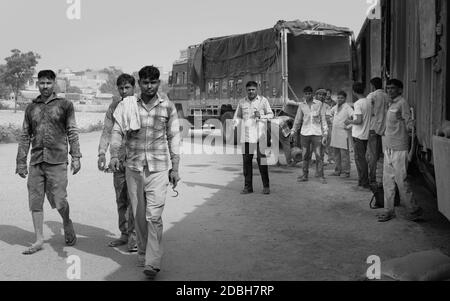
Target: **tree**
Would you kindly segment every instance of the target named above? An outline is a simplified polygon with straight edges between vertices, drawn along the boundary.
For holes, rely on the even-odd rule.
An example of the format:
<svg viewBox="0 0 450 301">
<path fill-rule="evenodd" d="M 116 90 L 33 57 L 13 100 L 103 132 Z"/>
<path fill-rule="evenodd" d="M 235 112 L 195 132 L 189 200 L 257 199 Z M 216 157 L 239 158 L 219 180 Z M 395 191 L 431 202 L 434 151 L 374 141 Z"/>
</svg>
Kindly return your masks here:
<svg viewBox="0 0 450 301">
<path fill-rule="evenodd" d="M 17 102 L 19 91 L 24 88 L 25 84 L 31 79 L 35 72 L 35 67 L 37 64 L 39 59 L 41 58 L 39 54 L 32 52 L 23 53 L 17 49 L 11 50 L 12 54 L 10 57 L 5 58 L 6 62 L 6 67 L 2 77 L 3 82 L 8 85 L 13 91 L 15 95 L 15 108 L 14 112 L 18 111 L 17 110 Z"/>
<path fill-rule="evenodd" d="M 83 94 L 81 89 L 79 87 L 73 86 L 68 86 L 66 90 L 66 93 L 72 93 Z"/>
<path fill-rule="evenodd" d="M 102 70 L 102 72 L 107 73 L 108 77 L 107 81 L 100 88 L 100 92 L 103 93 L 108 93 L 112 94 L 115 99 L 120 97 L 119 92 L 118 94 L 116 83 L 117 79 L 123 72 L 122 70 L 118 69 L 115 67 L 111 66 Z"/>
<path fill-rule="evenodd" d="M 0 99 L 3 98 L 9 98 L 11 92 L 12 92 L 10 87 L 4 82 L 3 78 L 3 74 L 4 74 L 6 69 L 6 65 L 0 65 Z"/>
</svg>

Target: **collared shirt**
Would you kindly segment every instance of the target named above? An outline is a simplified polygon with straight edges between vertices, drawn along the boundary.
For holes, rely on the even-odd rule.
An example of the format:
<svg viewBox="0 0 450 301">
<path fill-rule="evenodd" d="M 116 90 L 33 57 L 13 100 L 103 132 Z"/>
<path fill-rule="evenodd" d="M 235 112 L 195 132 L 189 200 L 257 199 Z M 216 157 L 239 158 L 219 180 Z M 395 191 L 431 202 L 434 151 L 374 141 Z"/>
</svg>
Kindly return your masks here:
<svg viewBox="0 0 450 301">
<path fill-rule="evenodd" d="M 332 122 L 331 139 L 330 146 L 336 148 L 349 150 L 350 145 L 349 138 L 351 138 L 351 126 L 346 126 L 344 122 L 349 119 L 353 117 L 353 110 L 349 104 L 345 103 L 340 106 L 335 105 L 331 111 L 333 118 Z"/>
<path fill-rule="evenodd" d="M 389 106 L 386 116 L 386 128 L 385 135 L 383 138 L 383 144 L 386 148 L 398 151 L 402 151 L 409 150 L 409 138 L 408 129 L 413 125 L 413 121 L 411 117 L 410 107 L 406 100 L 401 96 L 396 97 Z"/>
<path fill-rule="evenodd" d="M 247 97 L 243 99 L 239 102 L 238 106 L 235 112 L 234 119 L 235 125 L 239 120 L 243 121 L 242 128 L 241 143 L 256 143 L 266 134 L 267 128 L 267 120 L 273 118 L 274 116 L 273 112 L 270 106 L 269 102 L 266 98 L 261 96 L 257 96 L 252 102 Z M 258 111 L 260 114 L 260 119 L 262 120 L 257 120 L 254 113 Z"/>
<path fill-rule="evenodd" d="M 325 107 L 319 100 L 313 99 L 311 108 L 306 101 L 300 102 L 298 110 L 295 119 L 294 123 L 293 130 L 298 131 L 301 125 L 301 136 L 328 136 L 328 126 L 326 120 L 326 111 Z"/>
<path fill-rule="evenodd" d="M 358 115 L 362 115 L 362 124 L 357 125 L 355 124 L 352 125 L 352 137 L 362 140 L 368 140 L 369 138 L 370 129 L 371 111 L 371 102 L 367 98 L 363 98 L 358 100 L 358 101 L 354 103 L 354 120 L 356 120 Z"/>
<path fill-rule="evenodd" d="M 368 94 L 367 98 L 371 103 L 372 107 L 371 114 L 370 130 L 375 132 L 379 135 L 383 135 L 385 130 L 386 118 L 386 112 L 388 104 L 389 97 L 385 91 L 380 89 Z"/>
<path fill-rule="evenodd" d="M 81 158 L 78 131 L 76 123 L 74 106 L 71 102 L 63 98 L 59 98 L 54 93 L 49 99 L 44 101 L 40 96 L 27 106 L 20 138 L 16 161 L 18 169 L 24 169 L 27 165 L 27 157 L 31 143 L 31 155 L 30 164 L 35 165 L 45 162 L 51 164 L 62 164 L 68 162 L 68 142 L 70 145 L 70 155 L 74 158 Z"/>
<path fill-rule="evenodd" d="M 105 155 L 111 142 L 111 137 L 112 131 L 115 121 L 113 114 L 118 105 L 122 101 L 121 100 L 117 101 L 113 101 L 109 107 L 107 111 L 105 116 L 103 129 L 98 148 L 98 155 Z M 125 138 L 119 150 L 119 154 L 118 156 L 121 161 L 124 161 L 126 155 Z"/>
<path fill-rule="evenodd" d="M 168 170 L 171 164 L 173 169 L 178 170 L 178 166 L 180 158 L 180 149 L 181 137 L 177 111 L 174 104 L 170 100 L 163 98 L 158 94 L 156 100 L 146 105 L 139 96 L 137 101 L 141 124 L 141 129 L 134 131 L 123 132 L 121 126 L 115 121 L 112 133 L 110 150 L 111 158 L 118 158 L 123 137 L 126 136 L 126 156 L 125 166 L 135 171 L 143 171 L 146 165 L 150 172 L 158 172 Z"/>
</svg>

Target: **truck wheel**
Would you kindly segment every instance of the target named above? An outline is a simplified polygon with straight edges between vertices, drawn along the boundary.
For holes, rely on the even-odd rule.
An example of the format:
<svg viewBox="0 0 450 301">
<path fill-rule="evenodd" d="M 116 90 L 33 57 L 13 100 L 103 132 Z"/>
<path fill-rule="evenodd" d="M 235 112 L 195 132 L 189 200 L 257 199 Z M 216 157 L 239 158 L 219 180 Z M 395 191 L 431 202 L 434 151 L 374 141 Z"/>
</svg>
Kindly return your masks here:
<svg viewBox="0 0 450 301">
<path fill-rule="evenodd" d="M 234 113 L 230 111 L 228 111 L 221 116 L 222 130 L 223 143 L 226 144 L 229 138 L 228 138 L 233 132 L 233 128 L 230 122 L 226 123 L 228 122 L 226 121 L 234 118 Z M 234 130 L 234 135 L 233 144 L 236 145 L 238 144 L 237 133 L 237 129 Z"/>
</svg>

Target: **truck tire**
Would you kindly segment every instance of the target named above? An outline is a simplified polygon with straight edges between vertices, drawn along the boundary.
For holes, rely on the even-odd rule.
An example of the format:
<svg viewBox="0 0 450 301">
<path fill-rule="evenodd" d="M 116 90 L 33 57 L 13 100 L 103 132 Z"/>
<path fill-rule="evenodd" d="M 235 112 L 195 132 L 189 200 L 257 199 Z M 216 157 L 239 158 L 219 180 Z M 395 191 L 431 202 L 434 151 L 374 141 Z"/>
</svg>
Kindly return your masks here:
<svg viewBox="0 0 450 301">
<path fill-rule="evenodd" d="M 228 111 L 223 114 L 220 119 L 222 124 L 222 133 L 223 143 L 226 144 L 229 136 L 232 134 L 233 128 L 229 126 L 227 128 L 227 120 L 232 119 L 234 118 L 234 114 L 232 111 Z M 236 145 L 238 144 L 237 133 L 237 129 L 235 129 L 234 132 L 234 137 L 233 144 Z"/>
</svg>

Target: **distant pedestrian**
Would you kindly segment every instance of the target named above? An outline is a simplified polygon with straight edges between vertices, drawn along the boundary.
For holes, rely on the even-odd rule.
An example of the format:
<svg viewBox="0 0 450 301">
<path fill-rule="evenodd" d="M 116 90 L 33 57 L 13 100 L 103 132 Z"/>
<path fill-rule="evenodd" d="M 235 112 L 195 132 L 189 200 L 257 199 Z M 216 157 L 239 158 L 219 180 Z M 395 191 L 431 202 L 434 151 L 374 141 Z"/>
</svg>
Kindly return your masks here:
<svg viewBox="0 0 450 301">
<path fill-rule="evenodd" d="M 369 136 L 371 111 L 371 103 L 364 97 L 364 85 L 358 82 L 353 84 L 353 93 L 358 99 L 354 104 L 354 116 L 353 120 L 350 119 L 345 122 L 346 125 L 352 125 L 352 133 L 355 157 L 355 163 L 357 168 L 358 178 L 358 187 L 361 187 L 365 189 L 370 189 L 368 174 L 368 163 L 366 158 L 367 146 Z"/>
<path fill-rule="evenodd" d="M 124 164 L 126 159 L 126 155 L 125 138 L 119 150 L 119 157 L 120 167 L 119 171 L 114 171 L 113 176 L 113 182 L 115 190 L 118 215 L 118 223 L 121 234 L 120 238 L 111 241 L 108 245 L 111 247 L 115 247 L 127 244 L 128 252 L 137 252 L 137 246 L 133 212 L 130 199 L 128 194 Z M 103 129 L 98 148 L 98 169 L 105 172 L 106 166 L 106 153 L 111 142 L 111 135 L 115 120 L 113 114 L 118 105 L 124 98 L 134 95 L 135 82 L 135 78 L 128 74 L 121 74 L 117 79 L 117 88 L 121 98 L 117 101 L 113 101 L 106 112 Z"/>
<path fill-rule="evenodd" d="M 419 220 L 423 214 L 423 209 L 419 207 L 413 195 L 410 185 L 407 180 L 408 155 L 409 147 L 409 136 L 408 131 L 412 130 L 414 126 L 414 121 L 411 117 L 410 108 L 406 100 L 402 97 L 403 89 L 403 84 L 400 80 L 392 79 L 387 82 L 387 92 L 390 98 L 389 103 L 389 107 L 386 116 L 386 129 L 383 137 L 384 153 L 383 183 L 384 195 L 384 204 L 385 212 L 378 217 L 378 222 L 386 222 L 396 217 L 394 204 L 397 186 L 401 201 L 405 204 L 408 213 L 407 218 L 413 221 Z"/>
<path fill-rule="evenodd" d="M 291 133 L 291 137 L 294 137 L 301 127 L 301 138 L 303 161 L 303 175 L 298 177 L 298 182 L 305 182 L 309 180 L 309 167 L 312 151 L 314 152 L 318 166 L 316 173 L 316 177 L 321 178 L 323 183 L 326 184 L 326 180 L 324 175 L 323 162 L 323 158 L 321 152 L 321 147 L 327 143 L 328 129 L 326 121 L 325 113 L 322 102 L 313 98 L 313 89 L 309 86 L 304 88 L 304 102 L 300 103 Z"/>
<path fill-rule="evenodd" d="M 31 255 L 42 249 L 44 241 L 43 230 L 43 203 L 46 196 L 52 208 L 57 209 L 62 218 L 66 246 L 74 246 L 77 239 L 69 211 L 69 205 L 67 199 L 67 190 L 68 180 L 67 176 L 68 156 L 68 143 L 70 146 L 71 170 L 75 176 L 81 169 L 80 159 L 82 155 L 80 151 L 79 139 L 75 116 L 75 111 L 72 102 L 57 96 L 54 90 L 56 86 L 56 74 L 51 70 L 43 70 L 38 73 L 38 86 L 40 95 L 27 106 L 18 148 L 16 173 L 23 178 L 28 177 L 28 184 L 29 206 L 32 216 L 36 238 L 36 242 L 22 254 Z M 28 171 L 27 159 L 31 143 L 31 157 Z"/>
<path fill-rule="evenodd" d="M 350 160 L 351 130 L 351 126 L 345 125 L 345 121 L 353 117 L 353 110 L 350 105 L 346 103 L 347 93 L 343 91 L 339 91 L 337 99 L 337 104 L 331 111 L 333 118 L 332 120 L 333 124 L 332 128 L 331 141 L 330 145 L 332 149 L 336 163 L 335 171 L 331 176 L 343 176 L 349 179 L 350 175 Z"/>
<path fill-rule="evenodd" d="M 173 103 L 158 93 L 160 82 L 160 72 L 156 67 L 146 66 L 139 71 L 139 83 L 141 94 L 135 100 L 125 99 L 117 107 L 114 115 L 115 121 L 112 133 L 110 152 L 111 156 L 110 167 L 115 171 L 119 171 L 121 166 L 119 157 L 123 139 L 126 135 L 126 162 L 125 160 L 127 186 L 134 213 L 138 248 L 138 265 L 144 267 L 144 274 L 152 280 L 160 270 L 163 252 L 162 245 L 163 226 L 162 215 L 165 204 L 167 189 L 170 182 L 175 188 L 179 180 L 180 142 L 180 129 L 177 111 Z"/>
<path fill-rule="evenodd" d="M 267 121 L 273 118 L 274 114 L 267 99 L 257 93 L 258 84 L 254 81 L 250 81 L 246 84 L 247 96 L 240 101 L 234 115 L 234 125 L 236 128 L 240 120 L 242 123 L 242 130 L 241 141 L 243 149 L 243 170 L 245 181 L 244 188 L 241 194 L 246 194 L 253 193 L 253 168 L 252 164 L 255 151 L 256 152 L 258 165 L 262 179 L 263 185 L 263 194 L 270 194 L 270 186 L 268 168 L 266 160 L 265 150 L 266 145 L 261 144 L 262 141 L 268 141 L 267 132 Z"/>
<path fill-rule="evenodd" d="M 370 184 L 375 184 L 377 181 L 377 162 L 383 158 L 382 139 L 386 126 L 386 113 L 389 97 L 383 89 L 382 82 L 382 78 L 376 77 L 370 81 L 372 93 L 371 93 L 366 97 L 371 104 L 372 109 L 371 112 L 371 116 L 370 129 L 368 143 L 369 180 Z"/>
</svg>

